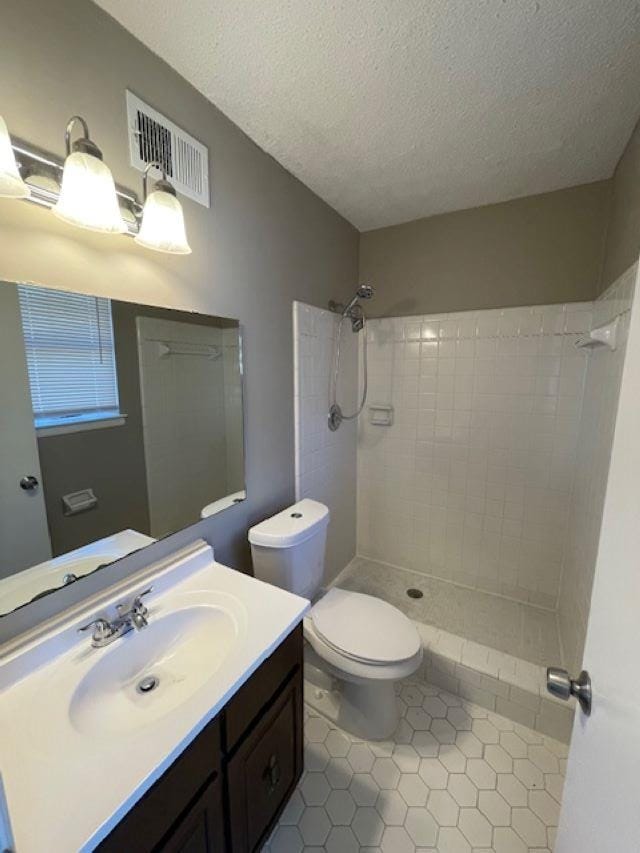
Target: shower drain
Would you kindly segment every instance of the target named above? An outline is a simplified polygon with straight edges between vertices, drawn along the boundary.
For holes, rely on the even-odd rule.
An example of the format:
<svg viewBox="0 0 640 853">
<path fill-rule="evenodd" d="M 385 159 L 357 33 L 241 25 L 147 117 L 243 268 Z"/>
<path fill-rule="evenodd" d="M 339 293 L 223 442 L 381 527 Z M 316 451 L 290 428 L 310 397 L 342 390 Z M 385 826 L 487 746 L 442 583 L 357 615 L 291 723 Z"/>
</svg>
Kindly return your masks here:
<svg viewBox="0 0 640 853">
<path fill-rule="evenodd" d="M 136 687 L 137 692 L 141 694 L 146 694 L 152 691 L 157 687 L 159 683 L 159 679 L 154 675 L 150 675 L 141 679 L 138 683 Z"/>
<path fill-rule="evenodd" d="M 416 588 L 409 588 L 405 591 L 409 598 L 415 599 L 419 599 L 423 597 L 423 592 Z"/>
</svg>

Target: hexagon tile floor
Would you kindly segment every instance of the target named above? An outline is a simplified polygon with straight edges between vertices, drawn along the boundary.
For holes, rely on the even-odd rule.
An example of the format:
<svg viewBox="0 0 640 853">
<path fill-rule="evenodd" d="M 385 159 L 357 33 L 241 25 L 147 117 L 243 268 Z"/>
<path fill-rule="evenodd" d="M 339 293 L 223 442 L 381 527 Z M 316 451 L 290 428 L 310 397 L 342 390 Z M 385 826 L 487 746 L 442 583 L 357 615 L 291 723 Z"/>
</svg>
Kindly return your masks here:
<svg viewBox="0 0 640 853">
<path fill-rule="evenodd" d="M 264 853 L 355 853 L 362 850 L 392 853 L 551 853 L 560 806 L 568 746 L 422 682 L 408 681 L 397 687 L 402 719 L 393 739 L 385 742 L 364 742 L 344 732 L 309 709 L 305 710 L 305 773 L 264 849 Z"/>
</svg>

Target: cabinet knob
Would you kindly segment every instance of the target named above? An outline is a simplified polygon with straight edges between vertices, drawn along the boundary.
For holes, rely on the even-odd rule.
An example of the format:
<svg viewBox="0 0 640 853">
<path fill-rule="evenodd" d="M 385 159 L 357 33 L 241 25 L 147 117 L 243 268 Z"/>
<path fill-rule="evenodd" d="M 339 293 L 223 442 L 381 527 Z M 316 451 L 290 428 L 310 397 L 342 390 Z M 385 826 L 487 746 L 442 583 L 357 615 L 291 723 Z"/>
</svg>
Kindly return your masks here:
<svg viewBox="0 0 640 853">
<path fill-rule="evenodd" d="M 262 775 L 263 780 L 267 786 L 270 794 L 276 789 L 281 777 L 281 772 L 279 763 L 276 755 L 274 753 L 270 758 L 268 763 Z"/>
</svg>

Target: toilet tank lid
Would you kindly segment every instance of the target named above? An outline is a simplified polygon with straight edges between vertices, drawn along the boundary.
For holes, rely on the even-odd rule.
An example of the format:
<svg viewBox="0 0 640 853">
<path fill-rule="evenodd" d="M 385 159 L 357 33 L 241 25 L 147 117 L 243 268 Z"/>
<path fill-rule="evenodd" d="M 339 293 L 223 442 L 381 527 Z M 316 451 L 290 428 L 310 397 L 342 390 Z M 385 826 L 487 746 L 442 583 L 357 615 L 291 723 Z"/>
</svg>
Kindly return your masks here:
<svg viewBox="0 0 640 853">
<path fill-rule="evenodd" d="M 298 544 L 309 538 L 321 529 L 326 527 L 329 521 L 329 510 L 324 504 L 310 499 L 304 499 L 249 529 L 248 537 L 251 544 L 275 548 L 288 548 Z"/>
</svg>

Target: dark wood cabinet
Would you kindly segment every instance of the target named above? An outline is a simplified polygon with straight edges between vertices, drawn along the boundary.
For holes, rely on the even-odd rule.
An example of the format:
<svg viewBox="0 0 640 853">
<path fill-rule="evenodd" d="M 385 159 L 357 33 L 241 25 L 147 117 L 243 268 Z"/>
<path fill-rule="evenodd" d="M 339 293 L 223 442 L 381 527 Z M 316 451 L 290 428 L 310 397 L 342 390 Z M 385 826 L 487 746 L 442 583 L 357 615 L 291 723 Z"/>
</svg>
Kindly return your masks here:
<svg viewBox="0 0 640 853">
<path fill-rule="evenodd" d="M 244 684 L 218 716 L 199 735 L 99 846 L 100 853 L 119 853 L 130 850 L 143 853 L 254 853 L 269 835 L 300 777 L 303 765 L 302 627 L 298 626 Z"/>
<path fill-rule="evenodd" d="M 162 850 L 165 840 L 174 832 L 208 785 L 219 783 L 215 790 L 219 798 L 219 816 L 223 815 L 222 762 L 219 716 L 207 726 L 107 837 L 98 848 L 102 853 L 122 853 L 127 850 L 144 851 Z"/>
<path fill-rule="evenodd" d="M 224 851 L 225 845 L 222 780 L 218 779 L 207 784 L 195 801 L 156 849 L 165 853 L 206 853 Z"/>
<path fill-rule="evenodd" d="M 230 700 L 225 709 L 223 732 L 223 748 L 226 753 L 231 752 L 246 734 L 285 683 L 302 663 L 302 629 L 297 627 L 253 674 Z"/>
<path fill-rule="evenodd" d="M 258 848 L 285 805 L 294 789 L 302 770 L 302 678 L 299 672 L 291 680 L 278 700 L 261 719 L 228 763 L 227 774 L 229 797 L 229 821 L 234 851 L 252 851 Z"/>
</svg>

